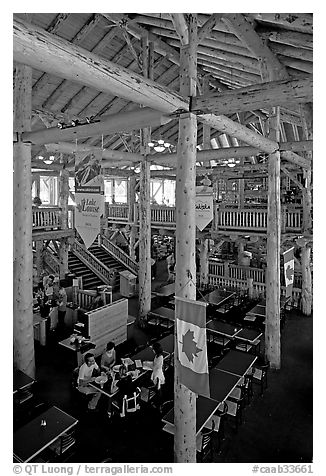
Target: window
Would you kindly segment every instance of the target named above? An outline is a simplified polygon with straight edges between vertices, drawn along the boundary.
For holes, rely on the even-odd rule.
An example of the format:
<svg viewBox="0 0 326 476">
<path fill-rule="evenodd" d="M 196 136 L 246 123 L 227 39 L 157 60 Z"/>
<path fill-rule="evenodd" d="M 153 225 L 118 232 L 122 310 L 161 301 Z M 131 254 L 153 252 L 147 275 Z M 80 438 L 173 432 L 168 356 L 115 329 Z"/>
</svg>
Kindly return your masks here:
<svg viewBox="0 0 326 476">
<path fill-rule="evenodd" d="M 52 176 L 40 176 L 40 198 L 43 205 L 47 205 L 58 206 L 58 177 Z"/>
<path fill-rule="evenodd" d="M 104 179 L 105 195 L 105 201 L 111 204 L 118 203 L 127 203 L 127 179 L 122 179 L 117 178 L 115 179 Z"/>
</svg>

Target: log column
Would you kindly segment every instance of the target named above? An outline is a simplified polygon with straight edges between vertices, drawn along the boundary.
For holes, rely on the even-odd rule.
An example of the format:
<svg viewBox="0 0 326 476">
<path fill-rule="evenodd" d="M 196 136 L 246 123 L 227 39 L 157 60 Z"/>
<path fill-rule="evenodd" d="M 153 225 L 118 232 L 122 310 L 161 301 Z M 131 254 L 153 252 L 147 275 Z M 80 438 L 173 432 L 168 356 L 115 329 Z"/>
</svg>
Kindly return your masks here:
<svg viewBox="0 0 326 476">
<path fill-rule="evenodd" d="M 176 296 L 196 300 L 196 293 L 195 283 L 196 277 L 195 254 L 195 239 L 196 235 L 195 220 L 195 191 L 196 169 L 197 121 L 195 114 L 188 113 L 180 115 L 179 124 L 179 133 L 177 155 L 176 194 L 176 274 L 175 285 Z M 174 444 L 175 462 L 192 463 L 196 462 L 196 394 L 181 384 L 177 366 L 175 364 L 174 399 L 174 412 L 175 434 Z M 180 48 L 180 91 L 183 96 L 196 96 L 197 66 L 197 15 L 189 14 L 189 44 Z M 177 337 L 175 328 L 175 348 L 177 348 Z M 175 360 L 178 355 L 175 351 Z M 191 275 L 192 281 L 188 280 Z"/>
<path fill-rule="evenodd" d="M 151 128 L 145 128 L 141 130 L 141 150 L 143 157 L 141 164 L 140 177 L 139 214 L 139 311 L 136 323 L 140 326 L 142 326 L 151 307 L 151 222 L 150 199 L 150 169 L 149 148 L 148 143 L 150 142 L 151 132 Z M 148 36 L 143 36 L 141 41 L 142 53 L 142 58 L 143 76 L 147 78 L 153 77 L 153 45 L 149 43 Z"/>
<path fill-rule="evenodd" d="M 134 175 L 129 178 L 128 197 L 128 220 L 130 224 L 129 245 L 129 254 L 132 259 L 136 261 L 135 248 L 135 243 L 136 239 L 137 231 L 135 216 L 135 193 L 136 179 Z"/>
<path fill-rule="evenodd" d="M 280 324 L 280 241 L 281 230 L 280 226 L 281 220 L 280 191 L 280 152 L 276 151 L 269 155 L 268 164 L 268 205 L 267 228 L 267 258 L 266 281 L 266 314 L 265 337 L 265 351 L 266 357 L 270 364 L 271 368 L 279 369 L 281 365 Z M 279 108 L 274 108 L 270 115 L 269 122 L 270 131 L 269 138 L 279 143 L 279 134 Z"/>
<path fill-rule="evenodd" d="M 31 169 L 31 144 L 20 142 L 19 135 L 24 131 L 30 131 L 31 125 L 32 83 L 32 68 L 16 63 L 14 79 L 14 129 L 18 134 L 18 142 L 14 143 L 14 154 L 13 209 L 14 213 L 13 222 L 14 259 L 13 280 L 13 295 L 14 299 L 13 316 L 14 365 L 32 377 L 35 377 L 35 368 L 34 345 L 32 280 L 33 274 L 32 229 L 32 197 L 31 188 L 32 184 Z"/>
<path fill-rule="evenodd" d="M 311 247 L 311 243 L 306 243 L 301 249 L 302 281 L 302 310 L 303 314 L 308 316 L 311 315 L 312 309 L 312 282 L 310 262 Z M 305 187 L 303 191 L 303 231 L 304 235 L 312 234 L 312 220 L 311 216 L 312 206 L 311 181 L 311 169 L 303 171 L 305 182 Z M 308 104 L 301 106 L 301 115 L 303 127 L 304 139 L 309 140 L 313 140 L 312 108 L 312 106 Z M 305 153 L 305 157 L 312 160 L 312 151 Z"/>
<path fill-rule="evenodd" d="M 201 239 L 200 248 L 200 285 L 203 286 L 207 285 L 209 280 L 208 277 L 209 270 L 208 251 L 208 239 L 203 238 Z"/>
<path fill-rule="evenodd" d="M 66 167 L 67 163 L 67 159 L 61 153 L 60 161 L 63 166 L 60 171 L 59 194 L 59 205 L 61 209 L 61 229 L 66 230 L 68 227 L 68 209 L 69 187 L 69 173 Z M 60 238 L 60 248 L 59 252 L 60 266 L 60 279 L 64 278 L 68 272 L 68 238 Z"/>
</svg>

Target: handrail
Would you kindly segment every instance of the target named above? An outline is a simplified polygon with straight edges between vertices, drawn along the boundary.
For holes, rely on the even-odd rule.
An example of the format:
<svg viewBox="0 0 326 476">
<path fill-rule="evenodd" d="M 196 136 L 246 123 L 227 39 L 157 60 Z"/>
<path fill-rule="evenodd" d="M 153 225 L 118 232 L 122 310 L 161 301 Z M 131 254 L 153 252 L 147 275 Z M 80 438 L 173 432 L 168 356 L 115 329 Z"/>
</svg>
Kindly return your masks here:
<svg viewBox="0 0 326 476">
<path fill-rule="evenodd" d="M 139 266 L 137 262 L 135 261 L 116 245 L 109 240 L 105 235 L 101 235 L 101 246 L 110 254 L 117 260 L 126 267 L 133 273 L 138 277 Z"/>
<path fill-rule="evenodd" d="M 97 258 L 88 250 L 81 245 L 76 239 L 72 245 L 72 250 L 75 255 L 85 264 L 106 284 L 110 285 L 114 285 L 114 281 L 116 273 L 116 269 L 114 268 L 110 269 L 107 267 Z"/>
<path fill-rule="evenodd" d="M 60 264 L 59 260 L 48 250 L 46 249 L 44 250 L 43 251 L 43 259 L 46 264 L 50 267 L 55 274 L 59 275 L 60 273 Z"/>
</svg>

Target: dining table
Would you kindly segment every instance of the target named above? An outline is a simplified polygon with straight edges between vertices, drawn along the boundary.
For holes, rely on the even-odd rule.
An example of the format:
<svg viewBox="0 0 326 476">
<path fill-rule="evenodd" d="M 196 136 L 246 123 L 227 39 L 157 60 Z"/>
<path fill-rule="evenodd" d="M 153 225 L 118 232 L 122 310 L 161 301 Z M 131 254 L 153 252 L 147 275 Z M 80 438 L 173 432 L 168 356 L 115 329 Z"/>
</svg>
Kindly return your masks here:
<svg viewBox="0 0 326 476">
<path fill-rule="evenodd" d="M 200 433 L 220 405 L 220 402 L 204 396 L 198 396 L 196 399 L 196 436 Z M 174 434 L 175 429 L 174 424 L 174 408 L 171 408 L 169 412 L 168 412 L 162 417 L 162 421 L 166 426 L 162 429 L 167 432 Z"/>
<path fill-rule="evenodd" d="M 199 301 L 204 302 L 206 302 L 216 308 L 218 308 L 234 297 L 236 293 L 231 291 L 219 289 L 215 289 L 206 295 L 202 297 Z"/>
<path fill-rule="evenodd" d="M 219 370 L 241 377 L 243 377 L 253 365 L 257 359 L 257 356 L 245 352 L 234 350 L 230 350 L 221 360 L 214 368 L 215 369 Z"/>
<path fill-rule="evenodd" d="M 174 296 L 175 292 L 175 283 L 173 282 L 151 292 L 153 294 L 157 296 L 167 298 L 171 298 Z"/>
<path fill-rule="evenodd" d="M 24 390 L 32 386 L 35 381 L 34 379 L 18 369 L 15 369 L 13 373 L 13 394 L 15 394 L 20 391 Z"/>
<path fill-rule="evenodd" d="M 13 450 L 14 460 L 22 463 L 31 461 L 44 450 L 75 426 L 79 421 L 54 405 L 47 410 L 17 430 L 13 435 Z"/>
</svg>

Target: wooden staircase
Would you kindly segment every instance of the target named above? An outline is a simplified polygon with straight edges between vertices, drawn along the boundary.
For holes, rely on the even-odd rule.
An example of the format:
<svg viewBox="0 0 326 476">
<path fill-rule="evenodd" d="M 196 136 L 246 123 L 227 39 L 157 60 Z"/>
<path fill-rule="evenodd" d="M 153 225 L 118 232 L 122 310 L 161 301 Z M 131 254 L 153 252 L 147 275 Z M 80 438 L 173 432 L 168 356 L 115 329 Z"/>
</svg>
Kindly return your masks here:
<svg viewBox="0 0 326 476">
<path fill-rule="evenodd" d="M 69 252 L 68 257 L 68 265 L 70 272 L 74 273 L 78 277 L 82 277 L 83 281 L 83 289 L 96 289 L 96 287 L 105 284 L 98 276 L 94 273 L 77 257 L 71 252 Z"/>
<path fill-rule="evenodd" d="M 94 243 L 89 249 L 90 252 L 98 259 L 110 269 L 115 268 L 118 272 L 126 270 L 126 267 L 118 261 L 113 258 L 106 250 Z"/>
</svg>

